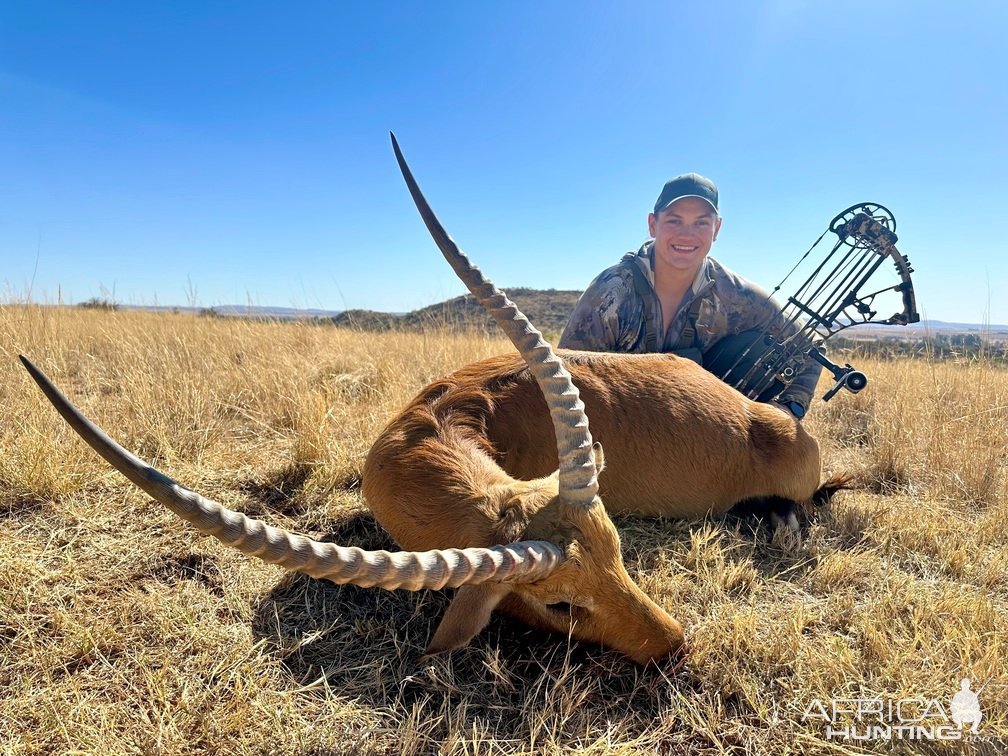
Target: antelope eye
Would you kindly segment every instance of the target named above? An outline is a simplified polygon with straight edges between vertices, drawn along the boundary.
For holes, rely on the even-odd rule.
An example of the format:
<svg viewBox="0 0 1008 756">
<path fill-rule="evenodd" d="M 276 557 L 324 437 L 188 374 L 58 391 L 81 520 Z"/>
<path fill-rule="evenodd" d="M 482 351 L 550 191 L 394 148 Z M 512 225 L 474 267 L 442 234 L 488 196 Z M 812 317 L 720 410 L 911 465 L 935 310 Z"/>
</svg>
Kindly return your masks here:
<svg viewBox="0 0 1008 756">
<path fill-rule="evenodd" d="M 558 601 L 546 604 L 546 608 L 550 615 L 557 620 L 565 623 L 574 622 L 585 622 L 589 620 L 591 616 L 590 608 L 565 601 Z"/>
</svg>

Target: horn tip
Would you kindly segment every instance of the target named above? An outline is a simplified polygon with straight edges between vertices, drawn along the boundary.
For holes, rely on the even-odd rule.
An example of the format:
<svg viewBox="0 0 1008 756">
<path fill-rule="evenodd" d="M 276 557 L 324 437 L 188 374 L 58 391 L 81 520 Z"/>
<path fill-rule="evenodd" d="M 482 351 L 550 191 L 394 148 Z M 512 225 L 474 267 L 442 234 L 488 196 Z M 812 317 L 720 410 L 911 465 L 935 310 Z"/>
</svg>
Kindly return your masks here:
<svg viewBox="0 0 1008 756">
<path fill-rule="evenodd" d="M 394 153 L 401 167 L 405 164 L 405 160 L 400 147 L 397 139 L 393 131 L 389 132 Z"/>
<path fill-rule="evenodd" d="M 24 367 L 36 382 L 40 382 L 44 377 L 41 371 L 36 367 L 32 361 L 28 359 L 25 355 L 19 353 L 18 358 Z"/>
</svg>

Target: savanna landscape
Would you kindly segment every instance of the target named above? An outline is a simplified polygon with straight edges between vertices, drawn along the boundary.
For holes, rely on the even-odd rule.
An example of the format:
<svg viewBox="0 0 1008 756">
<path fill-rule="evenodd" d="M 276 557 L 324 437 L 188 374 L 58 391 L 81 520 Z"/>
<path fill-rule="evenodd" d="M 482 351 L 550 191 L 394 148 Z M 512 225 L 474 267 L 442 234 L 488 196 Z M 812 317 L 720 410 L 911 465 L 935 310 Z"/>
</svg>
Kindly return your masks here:
<svg viewBox="0 0 1008 756">
<path fill-rule="evenodd" d="M 426 754 L 581 753 L 729 754 L 1002 753 L 1008 742 L 1008 368 L 988 353 L 952 358 L 935 354 L 845 355 L 872 380 L 864 392 L 816 403 L 805 423 L 823 447 L 825 473 L 853 473 L 855 485 L 818 513 L 804 539 L 739 522 L 616 518 L 626 568 L 645 592 L 686 627 L 689 653 L 682 663 L 639 667 L 616 653 L 529 629 L 498 615 L 468 647 L 429 659 L 421 656 L 452 592 L 392 592 L 337 585 L 292 574 L 234 552 L 195 531 L 119 476 L 66 427 L 24 372 L 16 356 L 27 354 L 89 415 L 117 440 L 182 483 L 252 517 L 344 545 L 394 549 L 360 497 L 360 473 L 370 442 L 425 384 L 474 360 L 513 349 L 496 331 L 455 327 L 369 331 L 323 324 L 11 303 L 0 307 L 0 752 L 14 754 Z M 829 709 L 836 700 L 908 701 L 907 716 L 947 724 L 930 704 L 938 701 L 946 715 L 962 678 L 970 678 L 984 712 L 977 735 L 949 741 L 828 738 L 827 728 L 865 727 L 853 713 Z"/>
</svg>

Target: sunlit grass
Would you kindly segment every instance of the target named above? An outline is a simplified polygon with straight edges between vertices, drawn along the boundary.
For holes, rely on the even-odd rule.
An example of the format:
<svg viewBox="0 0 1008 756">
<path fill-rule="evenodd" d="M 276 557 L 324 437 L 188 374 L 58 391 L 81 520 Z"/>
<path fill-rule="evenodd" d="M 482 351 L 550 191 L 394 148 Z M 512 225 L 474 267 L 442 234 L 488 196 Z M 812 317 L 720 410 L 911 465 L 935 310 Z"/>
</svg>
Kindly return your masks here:
<svg viewBox="0 0 1008 756">
<path fill-rule="evenodd" d="M 432 661 L 418 659 L 448 599 L 443 594 L 370 591 L 287 575 L 202 537 L 124 482 L 64 426 L 15 360 L 25 352 L 117 439 L 192 488 L 279 525 L 370 548 L 392 547 L 359 497 L 359 474 L 370 443 L 392 417 L 429 381 L 477 358 L 511 350 L 503 338 L 454 332 L 368 334 L 320 326 L 160 314 L 9 305 L 0 309 L 0 753 L 179 753 L 812 753 L 944 751 L 917 743 L 828 743 L 821 722 L 800 720 L 809 701 L 837 696 L 940 699 L 946 707 L 963 676 L 982 684 L 983 740 L 949 750 L 998 753 L 1006 743 L 1008 687 L 1008 371 L 980 359 L 964 365 L 918 359 L 857 362 L 872 380 L 868 390 L 815 406 L 806 424 L 821 440 L 829 471 L 855 471 L 863 488 L 840 495 L 803 543 L 741 532 L 720 522 L 618 521 L 630 575 L 688 629 L 691 655 L 682 669 L 637 668 L 616 654 L 533 632 L 498 618 L 470 647 Z"/>
</svg>

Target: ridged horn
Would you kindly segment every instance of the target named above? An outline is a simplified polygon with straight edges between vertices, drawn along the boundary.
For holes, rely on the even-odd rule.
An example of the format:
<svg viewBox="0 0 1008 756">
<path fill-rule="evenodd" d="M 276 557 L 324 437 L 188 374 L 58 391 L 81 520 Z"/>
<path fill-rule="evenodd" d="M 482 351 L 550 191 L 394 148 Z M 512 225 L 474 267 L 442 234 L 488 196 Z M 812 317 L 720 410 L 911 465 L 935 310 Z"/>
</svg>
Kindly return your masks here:
<svg viewBox="0 0 1008 756">
<path fill-rule="evenodd" d="M 20 360 L 48 399 L 67 422 L 96 452 L 133 483 L 205 534 L 211 535 L 225 544 L 270 563 L 340 584 L 408 590 L 435 589 L 487 582 L 525 583 L 543 579 L 563 561 L 563 552 L 551 542 L 527 541 L 486 548 L 445 549 L 422 552 L 404 552 L 370 551 L 321 542 L 271 526 L 231 510 L 180 485 L 122 447 L 80 412 L 32 362 L 20 355 Z"/>
<path fill-rule="evenodd" d="M 506 295 L 493 284 L 469 259 L 445 230 L 423 195 L 404 158 L 394 134 L 390 136 L 400 169 L 419 212 L 434 240 L 446 259 L 469 290 L 502 328 L 528 365 L 546 400 L 553 422 L 558 447 L 560 497 L 572 503 L 587 506 L 593 502 L 598 492 L 597 472 L 592 451 L 592 441 L 584 406 L 568 372 L 552 347 Z"/>
</svg>

